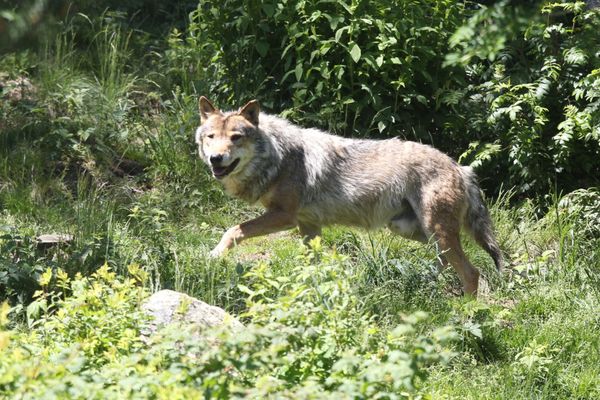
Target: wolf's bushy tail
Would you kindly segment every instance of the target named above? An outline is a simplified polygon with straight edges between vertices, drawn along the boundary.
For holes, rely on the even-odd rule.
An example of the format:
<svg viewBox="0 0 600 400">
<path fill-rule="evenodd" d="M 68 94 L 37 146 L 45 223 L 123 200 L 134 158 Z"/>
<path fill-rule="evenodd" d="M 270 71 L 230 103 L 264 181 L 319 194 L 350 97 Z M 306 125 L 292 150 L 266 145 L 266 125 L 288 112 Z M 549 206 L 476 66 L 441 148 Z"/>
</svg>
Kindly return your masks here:
<svg viewBox="0 0 600 400">
<path fill-rule="evenodd" d="M 499 246 L 493 231 L 493 225 L 487 208 L 484 203 L 479 186 L 477 182 L 477 178 L 472 168 L 464 166 L 460 168 L 464 178 L 468 204 L 465 219 L 465 224 L 468 230 L 476 241 L 492 258 L 498 271 L 502 271 L 504 262 L 502 253 Z"/>
</svg>

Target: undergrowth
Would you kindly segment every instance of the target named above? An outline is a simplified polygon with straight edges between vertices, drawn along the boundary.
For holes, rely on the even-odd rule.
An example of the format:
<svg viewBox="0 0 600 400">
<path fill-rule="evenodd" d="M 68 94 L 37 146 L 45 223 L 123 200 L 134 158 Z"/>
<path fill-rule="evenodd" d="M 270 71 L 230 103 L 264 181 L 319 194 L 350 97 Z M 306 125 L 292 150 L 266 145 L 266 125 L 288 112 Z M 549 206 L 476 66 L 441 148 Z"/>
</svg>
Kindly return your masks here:
<svg viewBox="0 0 600 400">
<path fill-rule="evenodd" d="M 416 2 L 403 4 L 417 23 L 418 29 L 385 25 L 386 11 L 365 3 L 354 9 L 335 1 L 327 6 L 342 19 L 314 9 L 316 2 L 303 2 L 299 23 L 286 25 L 291 9 L 279 2 L 229 10 L 208 23 L 223 21 L 228 30 L 208 33 L 203 26 L 215 8 L 192 5 L 188 30 L 171 30 L 159 37 L 136 29 L 133 16 L 115 10 L 93 15 L 71 13 L 58 23 L 41 48 L 6 53 L 0 60 L 0 303 L 0 398 L 234 398 L 558 398 L 600 398 L 600 317 L 600 194 L 594 186 L 562 194 L 564 180 L 573 175 L 573 185 L 597 182 L 592 156 L 597 153 L 597 60 L 590 55 L 598 38 L 589 32 L 598 21 L 576 1 L 543 7 L 544 19 L 523 20 L 523 7 L 504 15 L 509 3 L 444 13 L 448 1 L 432 2 L 439 6 L 430 16 Z M 307 250 L 295 231 L 250 240 L 220 261 L 206 258 L 226 228 L 261 212 L 226 197 L 199 160 L 192 138 L 198 121 L 197 100 L 199 90 L 210 91 L 225 104 L 250 94 L 248 64 L 262 78 L 253 94 L 273 95 L 265 104 L 299 121 L 325 125 L 340 132 L 386 134 L 399 126 L 404 117 L 428 119 L 405 134 L 425 140 L 426 126 L 434 126 L 435 140 L 470 162 L 498 196 L 490 201 L 492 218 L 509 265 L 500 276 L 486 253 L 465 237 L 465 251 L 482 272 L 482 289 L 478 299 L 460 297 L 460 283 L 452 269 L 439 271 L 435 247 L 408 242 L 385 231 L 365 232 L 339 227 L 325 228 L 322 239 Z M 242 334 L 225 327 L 200 339 L 177 327 L 163 332 L 147 343 L 139 335 L 147 321 L 137 307 L 149 293 L 163 288 L 179 290 L 226 309 L 247 324 Z M 274 27 L 298 42 L 322 40 L 319 50 L 298 46 L 267 66 L 285 74 L 285 88 L 267 76 L 262 61 L 281 45 L 262 21 L 257 28 L 241 24 L 253 15 L 279 18 Z M 41 246 L 36 237 L 48 233 L 70 234 L 74 240 L 51 247 Z M 480 40 L 473 32 L 501 15 L 510 31 L 487 31 Z M 236 38 L 245 35 L 229 47 L 216 47 L 218 34 Z M 443 87 L 430 86 L 445 72 L 453 76 Z M 381 33 L 375 43 L 352 29 Z M 582 169 L 574 168 L 581 145 L 585 147 Z M 432 53 L 431 49 L 444 49 L 451 40 L 452 54 Z M 241 14 L 240 25 L 227 25 L 225 19 Z M 432 42 L 412 52 L 416 39 Z M 361 78 L 348 86 L 350 68 Z M 227 81 L 226 68 L 242 72 Z M 506 176 L 516 189 L 501 189 Z M 431 31 L 426 23 L 432 18 L 441 22 Z M 445 120 L 430 118 L 442 107 Z M 334 80 L 317 79 L 317 73 L 335 76 Z M 405 80 L 416 70 L 420 82 Z M 320 72 L 310 68 L 312 58 L 319 63 Z M 389 78 L 397 69 L 401 75 L 394 83 Z M 552 127 L 544 120 L 553 109 Z M 527 53 L 536 61 L 527 65 Z"/>
</svg>

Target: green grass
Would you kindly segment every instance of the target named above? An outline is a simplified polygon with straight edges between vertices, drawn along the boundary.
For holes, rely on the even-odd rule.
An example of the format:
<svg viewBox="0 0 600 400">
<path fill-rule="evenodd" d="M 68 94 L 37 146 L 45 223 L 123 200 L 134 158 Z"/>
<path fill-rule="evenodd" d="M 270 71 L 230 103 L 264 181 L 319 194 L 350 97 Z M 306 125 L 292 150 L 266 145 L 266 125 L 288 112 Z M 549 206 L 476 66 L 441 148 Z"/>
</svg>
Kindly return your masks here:
<svg viewBox="0 0 600 400">
<path fill-rule="evenodd" d="M 468 254 L 493 282 L 475 301 L 458 296 L 460 284 L 452 270 L 437 272 L 434 248 L 399 239 L 386 231 L 369 233 L 341 228 L 326 229 L 323 236 L 326 253 L 334 249 L 350 258 L 348 274 L 354 277 L 352 289 L 364 313 L 374 315 L 381 329 L 389 329 L 402 321 L 402 316 L 418 310 L 426 311 L 431 317 L 418 328 L 424 334 L 445 325 L 455 326 L 460 338 L 454 345 L 455 357 L 446 365 L 433 366 L 422 390 L 435 398 L 509 399 L 518 398 L 595 398 L 599 393 L 598 373 L 600 340 L 598 336 L 600 300 L 596 277 L 598 265 L 598 240 L 594 238 L 575 238 L 572 222 L 557 222 L 553 211 L 541 218 L 536 217 L 526 208 L 508 208 L 504 203 L 492 206 L 500 239 L 509 257 L 510 266 L 500 280 L 493 274 L 491 260 L 475 246 L 467 245 Z M 294 231 L 251 240 L 234 249 L 222 260 L 211 260 L 205 257 L 227 226 L 258 213 L 244 206 L 206 203 L 204 215 L 196 215 L 193 208 L 174 212 L 163 206 L 163 196 L 142 194 L 129 205 L 110 203 L 110 195 L 80 182 L 81 187 L 68 205 L 57 210 L 46 206 L 33 215 L 16 210 L 2 214 L 2 225 L 12 226 L 29 235 L 57 231 L 74 233 L 77 240 L 65 256 L 71 272 L 81 271 L 89 273 L 106 261 L 126 276 L 125 264 L 138 263 L 149 275 L 149 289 L 170 288 L 185 292 L 237 314 L 244 311 L 246 295 L 237 285 L 249 285 L 244 275 L 263 261 L 272 275 L 283 278 L 294 272 L 298 259 L 304 252 L 299 235 Z M 63 215 L 64 219 L 57 224 L 54 213 Z M 135 206 L 140 208 L 135 216 L 131 211 Z"/>
<path fill-rule="evenodd" d="M 249 240 L 220 261 L 206 258 L 225 228 L 257 215 L 260 210 L 225 197 L 195 154 L 192 135 L 197 122 L 195 93 L 163 92 L 143 76 L 152 76 L 147 64 L 136 65 L 130 58 L 129 34 L 119 30 L 110 35 L 109 26 L 100 25 L 87 53 L 95 67 L 84 66 L 68 36 L 62 36 L 34 61 L 23 61 L 19 68 L 0 63 L 11 74 L 28 75 L 38 89 L 29 103 L 0 103 L 6 119 L 0 123 L 0 226 L 4 235 L 0 240 L 0 284 L 14 307 L 12 326 L 21 329 L 36 282 L 47 268 L 88 276 L 106 263 L 121 276 L 130 276 L 128 265 L 137 264 L 149 275 L 145 282 L 150 291 L 166 288 L 182 291 L 237 314 L 247 311 L 247 295 L 239 285 L 249 286 L 248 273 L 265 268 L 270 276 L 285 278 L 296 274 L 306 252 L 296 231 Z M 419 389 L 433 398 L 511 399 L 524 398 L 589 399 L 600 398 L 600 245 L 597 227 L 597 192 L 591 190 L 580 196 L 594 201 L 567 208 L 555 197 L 554 208 L 543 214 L 530 201 L 511 206 L 511 192 L 496 200 L 490 208 L 501 245 L 507 255 L 508 267 L 500 278 L 486 253 L 468 240 L 464 245 L 469 256 L 482 271 L 487 283 L 476 301 L 459 296 L 460 284 L 453 270 L 438 271 L 434 247 L 401 240 L 387 231 L 367 232 L 338 227 L 323 230 L 325 253 L 337 252 L 348 257 L 346 271 L 351 280 L 350 294 L 364 315 L 372 315 L 377 328 L 386 333 L 415 311 L 426 311 L 430 317 L 416 328 L 424 336 L 443 326 L 453 326 L 459 336 L 452 346 L 455 355 L 449 362 L 428 366 L 430 375 Z M 56 232 L 74 234 L 74 243 L 40 255 L 31 241 L 38 234 Z M 135 174 L 114 173 L 125 158 L 142 166 Z M 10 280 L 7 274 L 18 273 L 25 275 Z"/>
</svg>

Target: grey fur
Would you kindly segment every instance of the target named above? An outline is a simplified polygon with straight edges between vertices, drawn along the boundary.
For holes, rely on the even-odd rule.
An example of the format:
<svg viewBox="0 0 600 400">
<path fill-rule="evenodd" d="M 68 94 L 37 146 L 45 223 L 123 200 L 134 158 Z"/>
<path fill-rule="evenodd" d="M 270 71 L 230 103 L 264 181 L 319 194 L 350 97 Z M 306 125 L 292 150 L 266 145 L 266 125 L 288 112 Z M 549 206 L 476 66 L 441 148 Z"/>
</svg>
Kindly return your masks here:
<svg viewBox="0 0 600 400">
<path fill-rule="evenodd" d="M 276 116 L 260 113 L 256 126 L 242 128 L 250 146 L 251 157 L 245 158 L 231 174 L 221 180 L 229 194 L 252 203 L 260 201 L 266 204 L 274 196 L 283 196 L 278 192 L 273 196 L 273 190 L 283 184 L 298 197 L 298 205 L 290 222 L 282 223 L 281 229 L 299 225 L 301 233 L 310 237 L 319 234 L 322 226 L 337 224 L 374 229 L 387 226 L 394 232 L 415 240 L 426 241 L 433 237 L 437 241 L 447 231 L 457 235 L 461 225 L 465 225 L 477 241 L 492 257 L 498 269 L 502 268 L 502 255 L 493 233 L 492 224 L 473 171 L 469 168 L 460 166 L 451 158 L 430 146 L 398 139 L 372 140 L 342 138 L 319 130 L 302 128 Z M 200 155 L 207 164 L 211 147 L 206 142 L 206 133 L 221 129 L 237 129 L 234 124 L 230 128 L 227 121 L 241 114 L 238 112 L 223 113 L 213 122 L 203 123 L 195 133 Z M 246 237 L 239 232 L 243 225 L 230 229 L 212 254 L 220 255 L 232 245 Z M 233 159 L 237 147 L 232 144 L 222 153 Z M 466 259 L 467 269 L 473 269 Z"/>
</svg>

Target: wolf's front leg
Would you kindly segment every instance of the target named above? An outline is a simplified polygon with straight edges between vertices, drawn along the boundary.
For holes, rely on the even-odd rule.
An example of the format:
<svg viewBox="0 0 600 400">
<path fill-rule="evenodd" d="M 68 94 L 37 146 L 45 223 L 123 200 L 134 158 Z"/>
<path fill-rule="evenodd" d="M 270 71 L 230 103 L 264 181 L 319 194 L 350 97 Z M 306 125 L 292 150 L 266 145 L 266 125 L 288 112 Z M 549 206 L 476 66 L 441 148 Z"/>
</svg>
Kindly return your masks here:
<svg viewBox="0 0 600 400">
<path fill-rule="evenodd" d="M 321 236 L 322 232 L 320 226 L 316 224 L 305 222 L 299 222 L 298 225 L 300 235 L 303 239 L 304 245 L 308 245 L 312 239 L 313 239 L 317 236 Z"/>
<path fill-rule="evenodd" d="M 295 214 L 284 211 L 267 211 L 266 213 L 257 218 L 235 226 L 227 230 L 218 244 L 208 255 L 213 258 L 221 256 L 230 248 L 244 240 L 252 237 L 264 235 L 288 229 L 295 227 L 297 223 Z"/>
</svg>

